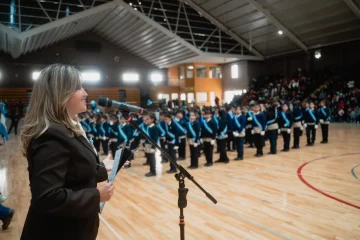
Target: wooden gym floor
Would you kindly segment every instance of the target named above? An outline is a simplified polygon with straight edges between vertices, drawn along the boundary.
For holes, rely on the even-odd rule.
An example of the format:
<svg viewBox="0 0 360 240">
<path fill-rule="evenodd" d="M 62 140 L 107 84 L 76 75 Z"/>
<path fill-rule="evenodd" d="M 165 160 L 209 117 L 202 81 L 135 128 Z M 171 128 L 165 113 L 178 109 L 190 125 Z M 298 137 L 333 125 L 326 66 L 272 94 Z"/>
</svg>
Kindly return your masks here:
<svg viewBox="0 0 360 240">
<path fill-rule="evenodd" d="M 186 224 L 185 229 L 186 239 L 222 239 L 226 240 L 247 239 L 341 239 L 345 240 L 360 239 L 360 126 L 344 124 L 332 124 L 330 128 L 329 144 L 320 144 L 321 130 L 317 130 L 317 140 L 314 147 L 305 147 L 305 139 L 303 135 L 301 149 L 275 155 L 266 155 L 261 158 L 254 158 L 255 149 L 245 149 L 245 161 L 233 161 L 236 153 L 229 153 L 230 164 L 216 164 L 209 168 L 204 167 L 204 157 L 200 158 L 201 168 L 189 171 L 200 184 L 218 200 L 216 206 L 201 193 L 190 181 L 186 179 L 186 185 L 190 190 L 187 197 L 188 205 L 184 210 Z M 123 239 L 157 239 L 179 239 L 177 196 L 177 183 L 173 174 L 169 175 L 163 172 L 168 169 L 168 164 L 162 166 L 162 175 L 146 179 L 144 175 L 149 169 L 141 165 L 144 161 L 143 152 L 137 152 L 132 168 L 120 170 L 115 183 L 116 191 L 111 201 L 106 204 L 102 216 Z M 0 147 L 0 190 L 10 198 L 3 204 L 16 209 L 16 214 L 8 230 L 0 232 L 0 239 L 19 240 L 30 199 L 26 161 L 20 154 L 20 137 L 11 135 L 9 143 Z M 118 239 L 107 226 L 101 222 L 98 239 Z M 189 159 L 179 162 L 186 168 L 189 164 Z M 279 137 L 278 149 L 282 149 L 282 141 Z M 263 152 L 268 153 L 268 143 Z M 216 154 L 213 160 L 218 160 Z"/>
</svg>

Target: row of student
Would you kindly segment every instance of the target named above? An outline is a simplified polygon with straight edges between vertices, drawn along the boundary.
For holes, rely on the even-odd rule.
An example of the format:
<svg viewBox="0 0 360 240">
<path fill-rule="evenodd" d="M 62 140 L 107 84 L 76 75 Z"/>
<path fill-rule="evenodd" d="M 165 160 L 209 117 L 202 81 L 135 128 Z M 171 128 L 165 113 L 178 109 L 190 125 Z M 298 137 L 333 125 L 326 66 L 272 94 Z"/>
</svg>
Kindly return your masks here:
<svg viewBox="0 0 360 240">
<path fill-rule="evenodd" d="M 217 109 L 213 112 L 205 109 L 201 115 L 197 112 L 188 112 L 184 114 L 180 111 L 173 115 L 169 113 L 161 113 L 158 125 L 154 115 L 145 116 L 136 120 L 137 124 L 156 142 L 160 144 L 162 148 L 168 152 L 172 159 L 176 159 L 176 150 L 178 150 L 179 156 L 178 160 L 185 160 L 186 150 L 186 138 L 190 144 L 191 168 L 197 168 L 200 149 L 202 149 L 206 159 L 206 166 L 211 166 L 213 162 L 213 149 L 215 141 L 217 142 L 217 150 L 220 154 L 220 159 L 215 162 L 229 162 L 226 152 L 226 142 L 230 134 L 238 154 L 235 160 L 243 160 L 245 137 L 250 144 L 254 143 L 257 149 L 256 157 L 264 155 L 262 151 L 266 136 L 270 141 L 270 154 L 276 154 L 276 145 L 278 133 L 280 131 L 284 139 L 284 152 L 289 150 L 291 128 L 294 128 L 294 148 L 299 148 L 299 139 L 304 125 L 307 129 L 308 145 L 313 145 L 318 121 L 322 121 L 322 126 L 328 126 L 328 112 L 324 106 L 319 113 L 313 109 L 313 104 L 303 110 L 296 103 L 294 111 L 290 111 L 286 103 L 281 107 L 277 105 L 266 110 L 258 104 L 254 104 L 250 109 L 238 107 L 234 107 L 228 112 Z M 95 116 L 92 121 L 85 117 L 81 122 L 89 138 L 94 141 L 94 146 L 98 150 L 101 140 L 105 155 L 109 143 L 112 154 L 120 147 L 127 147 L 132 150 L 136 149 L 141 142 L 142 137 L 137 130 L 133 131 L 123 116 L 119 121 L 117 115 L 110 115 L 110 123 L 106 121 L 107 115 Z M 155 175 L 155 148 L 150 146 L 150 143 L 145 143 L 145 151 L 151 171 L 146 175 Z M 170 168 L 167 172 L 171 173 L 176 171 L 175 165 L 170 164 Z M 327 142 L 327 134 L 324 134 L 323 142 Z M 314 134 L 310 141 L 310 133 Z M 164 158 L 161 163 L 168 162 Z M 100 117 L 100 122 L 95 120 Z"/>
</svg>

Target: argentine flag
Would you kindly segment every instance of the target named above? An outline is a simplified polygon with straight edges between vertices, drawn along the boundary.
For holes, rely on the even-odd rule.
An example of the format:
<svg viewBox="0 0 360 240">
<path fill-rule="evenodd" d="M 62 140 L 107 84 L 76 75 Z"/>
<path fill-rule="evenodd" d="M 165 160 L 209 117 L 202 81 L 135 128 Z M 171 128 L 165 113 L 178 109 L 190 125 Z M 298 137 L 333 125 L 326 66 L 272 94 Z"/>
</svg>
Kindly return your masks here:
<svg viewBox="0 0 360 240">
<path fill-rule="evenodd" d="M 6 127 L 6 120 L 5 115 L 4 115 L 6 110 L 5 108 L 5 104 L 1 102 L 0 103 L 0 135 L 1 135 L 6 139 L 4 140 L 8 141 L 8 135 Z"/>
</svg>

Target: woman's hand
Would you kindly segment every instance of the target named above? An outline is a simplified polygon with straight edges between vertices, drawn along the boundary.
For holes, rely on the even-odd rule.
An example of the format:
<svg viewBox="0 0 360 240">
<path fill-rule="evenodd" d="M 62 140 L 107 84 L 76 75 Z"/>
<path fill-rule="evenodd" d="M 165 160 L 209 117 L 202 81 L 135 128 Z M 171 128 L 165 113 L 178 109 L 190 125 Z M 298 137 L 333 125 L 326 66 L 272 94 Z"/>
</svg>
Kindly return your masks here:
<svg viewBox="0 0 360 240">
<path fill-rule="evenodd" d="M 97 187 L 98 190 L 100 194 L 100 202 L 106 202 L 110 200 L 113 194 L 114 187 L 111 183 L 107 183 Z"/>
</svg>

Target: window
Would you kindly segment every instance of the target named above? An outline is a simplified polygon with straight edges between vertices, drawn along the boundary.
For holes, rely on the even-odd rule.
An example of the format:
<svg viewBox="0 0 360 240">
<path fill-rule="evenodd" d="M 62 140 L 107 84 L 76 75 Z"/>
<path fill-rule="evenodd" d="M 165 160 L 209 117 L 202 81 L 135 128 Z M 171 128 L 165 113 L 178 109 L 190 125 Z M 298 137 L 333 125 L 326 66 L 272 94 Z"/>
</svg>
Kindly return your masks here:
<svg viewBox="0 0 360 240">
<path fill-rule="evenodd" d="M 188 93 L 187 95 L 188 103 L 192 103 L 193 100 L 195 100 L 194 97 L 194 93 Z"/>
<path fill-rule="evenodd" d="M 181 93 L 180 98 L 181 101 L 185 101 L 186 99 L 186 94 L 185 93 Z"/>
<path fill-rule="evenodd" d="M 101 77 L 99 72 L 82 72 L 81 74 L 84 82 L 96 82 L 100 81 Z"/>
<path fill-rule="evenodd" d="M 172 93 L 171 95 L 171 99 L 174 100 L 178 99 L 178 93 Z"/>
<path fill-rule="evenodd" d="M 124 73 L 123 76 L 123 81 L 128 82 L 135 82 L 139 81 L 139 74 L 135 73 Z"/>
<path fill-rule="evenodd" d="M 198 103 L 202 103 L 207 102 L 207 97 L 208 99 L 207 92 L 197 92 L 196 94 L 196 98 Z"/>
<path fill-rule="evenodd" d="M 196 76 L 199 78 L 206 78 L 206 73 L 207 69 L 206 71 L 206 66 L 199 65 L 197 66 L 196 67 Z"/>
<path fill-rule="evenodd" d="M 162 81 L 163 79 L 163 75 L 160 73 L 152 73 L 151 76 L 151 81 L 154 83 L 158 83 Z"/>
<path fill-rule="evenodd" d="M 162 99 L 166 99 L 166 104 L 169 100 L 169 94 L 165 94 L 159 93 L 158 95 L 158 99 L 161 100 Z"/>
<path fill-rule="evenodd" d="M 221 67 L 210 67 L 209 70 L 209 78 L 222 78 Z"/>
<path fill-rule="evenodd" d="M 233 79 L 238 78 L 239 75 L 238 66 L 239 65 L 235 64 L 231 66 L 231 78 Z"/>
<path fill-rule="evenodd" d="M 187 79 L 192 78 L 194 77 L 193 74 L 193 69 L 194 69 L 193 65 L 189 65 L 191 66 L 187 66 L 186 74 L 186 78 L 189 78 Z"/>
<path fill-rule="evenodd" d="M 180 66 L 179 69 L 179 79 L 184 79 L 185 77 L 185 67 L 184 66 Z"/>
</svg>

